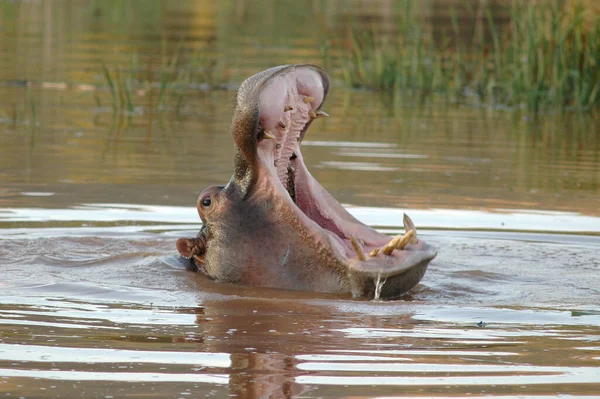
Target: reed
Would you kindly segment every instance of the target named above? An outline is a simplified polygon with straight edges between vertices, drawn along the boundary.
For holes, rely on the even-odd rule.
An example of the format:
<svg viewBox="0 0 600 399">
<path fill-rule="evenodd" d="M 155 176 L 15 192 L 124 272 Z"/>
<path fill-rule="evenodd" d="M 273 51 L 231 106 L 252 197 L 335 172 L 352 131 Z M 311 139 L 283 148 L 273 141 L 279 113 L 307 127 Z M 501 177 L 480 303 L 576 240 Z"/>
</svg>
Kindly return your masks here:
<svg viewBox="0 0 600 399">
<path fill-rule="evenodd" d="M 35 145 L 35 140 L 38 127 L 38 122 L 37 118 L 36 105 L 30 84 L 27 87 L 27 96 L 29 108 L 30 115 L 29 126 L 29 138 L 30 144 L 29 148 L 31 152 Z"/>
<path fill-rule="evenodd" d="M 552 109 L 587 111 L 600 105 L 600 22 L 597 16 L 590 25 L 584 26 L 584 7 L 579 4 L 566 11 L 562 1 L 526 2 L 513 2 L 508 10 L 511 22 L 501 33 L 489 8 L 484 10 L 487 34 L 462 32 L 453 11 L 450 17 L 451 33 L 446 32 L 441 40 L 434 41 L 432 31 L 414 17 L 413 2 L 406 1 L 398 23 L 399 35 L 391 41 L 371 31 L 360 33 L 351 29 L 345 46 L 341 48 L 340 75 L 347 86 L 398 92 L 418 93 L 421 97 L 431 99 L 441 97 L 453 101 L 491 107 L 523 108 L 535 112 Z"/>
<path fill-rule="evenodd" d="M 31 125 L 34 127 L 37 125 L 37 117 L 36 106 L 30 85 L 28 88 L 27 92 L 31 119 L 30 120 Z"/>
<path fill-rule="evenodd" d="M 114 112 L 132 115 L 142 112 L 154 113 L 172 110 L 180 114 L 185 100 L 191 89 L 203 85 L 207 88 L 213 88 L 222 82 L 222 76 L 218 74 L 218 68 L 215 68 L 216 63 L 207 60 L 202 48 L 188 55 L 180 45 L 170 56 L 165 42 L 163 42 L 163 50 L 159 64 L 157 68 L 150 59 L 144 64 L 140 63 L 137 53 L 132 55 L 126 68 L 119 64 L 109 66 L 102 62 L 103 76 L 110 95 L 110 102 Z M 95 99 L 97 106 L 101 106 L 101 97 L 96 94 Z"/>
<path fill-rule="evenodd" d="M 112 106 L 115 111 L 118 109 L 118 103 L 116 93 L 115 85 L 110 71 L 106 64 L 102 61 L 102 66 L 103 72 L 111 94 L 112 100 Z M 98 105 L 100 105 L 100 101 L 99 97 L 96 97 L 96 101 Z"/>
<path fill-rule="evenodd" d="M 379 90 L 397 94 L 416 96 L 420 102 L 451 102 L 491 108 L 524 109 L 533 113 L 566 110 L 589 111 L 600 105 L 600 22 L 598 16 L 590 22 L 583 5 L 579 4 L 566 9 L 564 0 L 528 1 L 514 0 L 505 7 L 511 22 L 506 26 L 498 26 L 493 11 L 482 2 L 475 8 L 473 2 L 465 1 L 466 13 L 476 14 L 483 28 L 468 30 L 459 24 L 456 11 L 449 14 L 448 30 L 436 35 L 420 14 L 423 9 L 416 1 L 403 0 L 396 25 L 399 34 L 392 37 L 369 30 L 349 29 L 345 41 L 323 42 L 321 46 L 322 65 L 348 87 Z M 209 57 L 206 46 L 194 51 L 179 46 L 172 52 L 163 40 L 161 60 L 141 60 L 133 54 L 126 66 L 101 64 L 113 111 L 124 113 L 182 111 L 189 93 L 198 88 L 208 89 L 220 87 L 226 80 L 222 72 L 223 66 Z M 100 107 L 100 97 L 96 95 L 96 103 Z"/>
</svg>

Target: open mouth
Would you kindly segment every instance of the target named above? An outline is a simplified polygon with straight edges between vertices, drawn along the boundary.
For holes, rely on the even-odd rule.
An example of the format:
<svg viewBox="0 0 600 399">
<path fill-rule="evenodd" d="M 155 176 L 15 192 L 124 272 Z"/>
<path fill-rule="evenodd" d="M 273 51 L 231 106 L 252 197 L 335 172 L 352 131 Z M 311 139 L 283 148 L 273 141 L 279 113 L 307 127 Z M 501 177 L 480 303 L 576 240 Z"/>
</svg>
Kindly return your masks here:
<svg viewBox="0 0 600 399">
<path fill-rule="evenodd" d="M 391 239 L 358 221 L 313 178 L 305 165 L 300 147 L 308 127 L 316 119 L 328 117 L 320 108 L 327 94 L 328 84 L 317 71 L 305 70 L 301 72 L 291 67 L 288 71 L 282 71 L 267 80 L 260 96 L 260 120 L 256 144 L 258 158 L 263 177 L 259 182 L 275 187 L 275 194 L 286 200 L 300 219 L 317 234 L 325 234 L 329 236 L 333 251 L 349 265 L 350 270 L 373 277 L 385 277 L 398 274 L 418 264 L 430 261 L 436 254 L 435 249 L 419 242 L 414 225 L 408 216 L 404 217 L 405 234 Z"/>
</svg>

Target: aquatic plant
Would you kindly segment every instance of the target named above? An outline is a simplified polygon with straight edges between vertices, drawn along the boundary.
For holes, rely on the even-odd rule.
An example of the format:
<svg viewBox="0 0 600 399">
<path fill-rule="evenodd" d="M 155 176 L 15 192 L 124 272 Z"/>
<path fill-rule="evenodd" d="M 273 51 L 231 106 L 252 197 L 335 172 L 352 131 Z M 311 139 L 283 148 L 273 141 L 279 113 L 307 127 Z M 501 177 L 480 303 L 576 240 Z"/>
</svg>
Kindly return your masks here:
<svg viewBox="0 0 600 399">
<path fill-rule="evenodd" d="M 128 67 L 117 64 L 110 67 L 102 62 L 102 72 L 110 94 L 110 102 L 114 112 L 123 112 L 131 115 L 141 112 L 155 112 L 173 109 L 176 113 L 180 113 L 186 97 L 192 88 L 216 88 L 224 81 L 224 77 L 221 73 L 220 65 L 207 59 L 202 49 L 192 52 L 191 56 L 179 46 L 170 56 L 165 42 L 163 41 L 163 50 L 158 68 L 150 58 L 144 64 L 140 64 L 137 54 L 131 55 Z M 97 106 L 101 108 L 101 97 L 96 91 L 95 98 Z M 136 105 L 137 98 L 142 99 L 143 103 Z"/>
<path fill-rule="evenodd" d="M 481 2 L 474 8 L 471 2 L 464 2 L 465 10 L 450 10 L 445 30 L 435 31 L 423 16 L 424 8 L 414 1 L 405 0 L 394 4 L 399 8 L 394 25 L 397 35 L 374 30 L 360 30 L 361 22 L 351 23 L 345 40 L 322 40 L 321 47 L 322 65 L 332 76 L 349 87 L 380 90 L 391 93 L 415 96 L 420 101 L 463 103 L 490 108 L 523 109 L 534 113 L 551 110 L 592 110 L 600 104 L 600 16 L 589 17 L 581 3 L 556 0 L 538 2 L 514 1 L 498 11 Z M 221 88 L 233 72 L 244 67 L 226 69 L 209 42 L 196 49 L 179 46 L 172 50 L 163 39 L 160 57 L 131 55 L 127 61 L 111 65 L 102 64 L 102 71 L 113 111 L 130 114 L 173 110 L 179 114 L 185 106 L 185 100 L 193 90 Z M 477 23 L 469 30 L 459 23 L 457 15 L 473 15 Z M 94 95 L 99 109 L 103 99 L 101 90 Z M 497 23 L 507 14 L 509 21 L 506 25 Z M 313 62 L 318 61 L 309 58 L 302 61 Z M 272 65 L 266 59 L 264 67 Z"/>
<path fill-rule="evenodd" d="M 461 30 L 454 11 L 450 15 L 451 33 L 446 32 L 440 40 L 433 37 L 432 29 L 425 26 L 419 17 L 415 19 L 410 0 L 403 3 L 405 8 L 398 22 L 399 35 L 391 39 L 373 31 L 361 32 L 350 29 L 346 45 L 341 49 L 340 75 L 348 87 L 377 89 L 398 92 L 414 92 L 429 98 L 440 96 L 451 101 L 496 107 L 524 108 L 534 112 L 550 108 L 589 110 L 600 105 L 600 19 L 596 14 L 591 23 L 584 24 L 585 7 L 579 3 L 567 10 L 562 1 L 532 2 L 513 2 L 508 9 L 510 24 L 502 32 L 496 27 L 494 15 L 488 7 L 484 11 L 487 35 L 481 30 L 468 33 Z M 332 50 L 325 48 L 324 60 Z"/>
</svg>

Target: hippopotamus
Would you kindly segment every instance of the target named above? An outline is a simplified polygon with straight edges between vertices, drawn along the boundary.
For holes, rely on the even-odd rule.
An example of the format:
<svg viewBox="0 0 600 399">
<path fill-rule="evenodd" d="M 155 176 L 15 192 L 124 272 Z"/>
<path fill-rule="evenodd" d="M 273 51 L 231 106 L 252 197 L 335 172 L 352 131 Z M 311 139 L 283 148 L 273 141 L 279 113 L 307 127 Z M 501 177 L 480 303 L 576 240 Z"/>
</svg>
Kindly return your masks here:
<svg viewBox="0 0 600 399">
<path fill-rule="evenodd" d="M 303 160 L 301 144 L 311 123 L 316 119 L 328 116 L 321 108 L 327 96 L 330 85 L 328 76 L 320 67 L 312 65 L 286 65 L 268 69 L 246 79 L 239 88 L 231 129 L 234 145 L 234 172 L 227 185 L 207 187 L 197 199 L 197 209 L 203 225 L 196 238 L 180 238 L 176 245 L 180 254 L 189 259 L 191 268 L 218 281 L 294 290 L 350 294 L 354 297 L 396 298 L 407 292 L 421 280 L 429 263 L 437 254 L 437 250 L 417 237 L 416 230 L 410 218 L 404 217 L 405 234 L 393 238 L 380 233 L 356 219 L 310 174 Z"/>
</svg>

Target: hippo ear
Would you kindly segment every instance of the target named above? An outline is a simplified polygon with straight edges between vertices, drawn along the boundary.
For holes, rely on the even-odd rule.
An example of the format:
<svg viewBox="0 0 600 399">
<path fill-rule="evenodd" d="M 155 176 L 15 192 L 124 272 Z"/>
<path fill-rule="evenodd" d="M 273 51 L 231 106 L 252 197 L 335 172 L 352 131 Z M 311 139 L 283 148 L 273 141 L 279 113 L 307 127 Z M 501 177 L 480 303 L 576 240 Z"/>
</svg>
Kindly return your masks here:
<svg viewBox="0 0 600 399">
<path fill-rule="evenodd" d="M 329 80 L 326 73 L 319 67 L 312 65 L 289 65 L 269 69 L 251 77 L 242 83 L 238 92 L 236 109 L 232 125 L 232 134 L 236 148 L 236 153 L 234 159 L 234 181 L 245 197 L 251 191 L 256 180 L 259 164 L 258 153 L 259 141 L 268 138 L 277 138 L 277 142 L 281 145 L 289 129 L 284 122 L 284 114 L 292 108 L 294 102 L 299 101 L 310 102 L 311 112 L 317 111 L 324 101 L 329 89 Z M 300 139 L 310 123 L 310 119 L 301 129 Z"/>
</svg>

